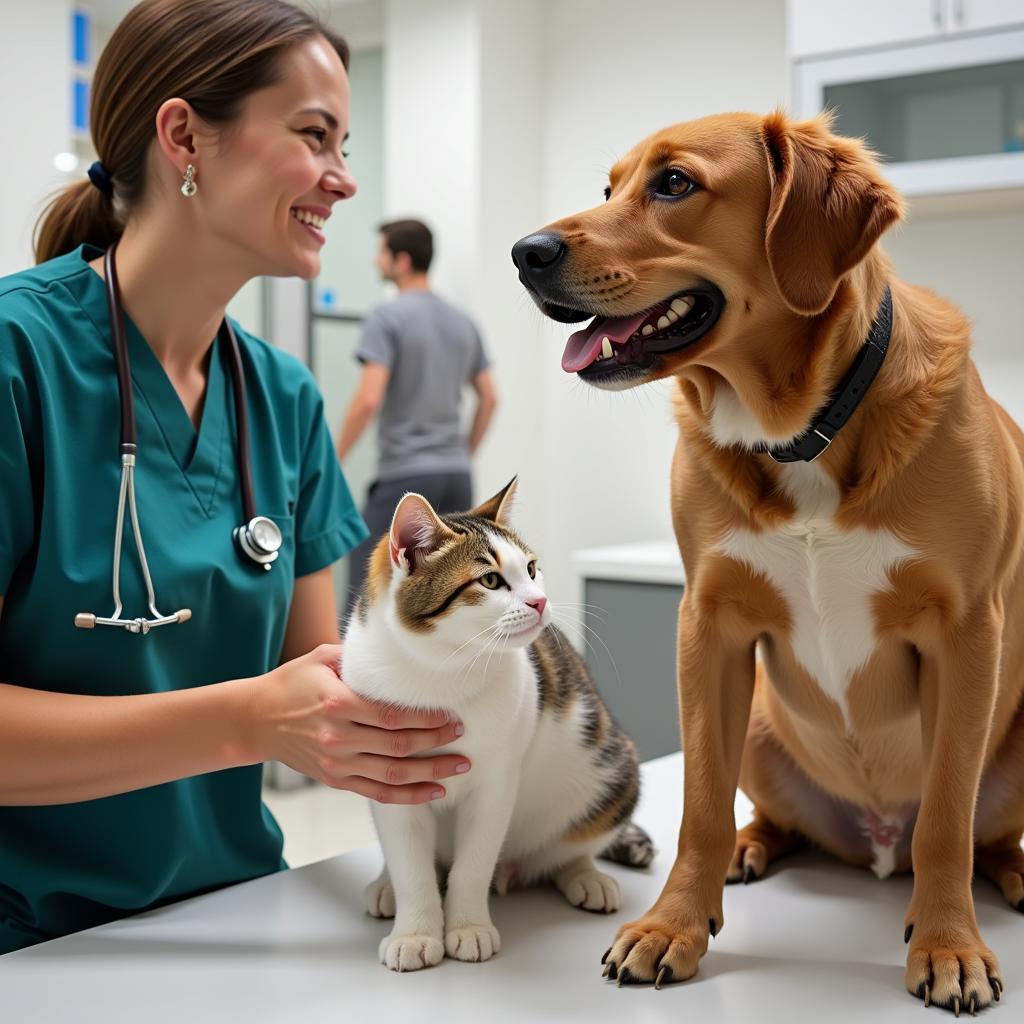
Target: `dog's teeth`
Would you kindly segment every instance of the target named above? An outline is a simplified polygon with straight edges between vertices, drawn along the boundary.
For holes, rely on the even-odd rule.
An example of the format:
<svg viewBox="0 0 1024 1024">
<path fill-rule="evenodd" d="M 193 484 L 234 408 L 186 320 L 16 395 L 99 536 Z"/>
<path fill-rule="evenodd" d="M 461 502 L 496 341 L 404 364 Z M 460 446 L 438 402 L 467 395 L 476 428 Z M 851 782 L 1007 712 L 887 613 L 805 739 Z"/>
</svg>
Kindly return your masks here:
<svg viewBox="0 0 1024 1024">
<path fill-rule="evenodd" d="M 661 316 L 657 322 L 657 327 L 659 330 L 667 327 L 671 324 L 667 316 Z"/>
<path fill-rule="evenodd" d="M 609 339 L 606 335 L 602 341 L 602 347 L 601 352 L 603 358 L 610 358 L 613 354 L 613 350 Z"/>
<path fill-rule="evenodd" d="M 665 313 L 667 318 L 671 323 L 675 323 L 679 318 L 677 314 L 671 310 L 670 310 Z"/>
<path fill-rule="evenodd" d="M 655 329 L 654 327 L 648 324 L 643 327 L 641 332 L 643 336 L 647 336 L 653 334 Z"/>
<path fill-rule="evenodd" d="M 694 299 L 688 298 L 677 298 L 672 301 L 671 308 L 679 317 L 685 316 L 693 306 Z"/>
</svg>

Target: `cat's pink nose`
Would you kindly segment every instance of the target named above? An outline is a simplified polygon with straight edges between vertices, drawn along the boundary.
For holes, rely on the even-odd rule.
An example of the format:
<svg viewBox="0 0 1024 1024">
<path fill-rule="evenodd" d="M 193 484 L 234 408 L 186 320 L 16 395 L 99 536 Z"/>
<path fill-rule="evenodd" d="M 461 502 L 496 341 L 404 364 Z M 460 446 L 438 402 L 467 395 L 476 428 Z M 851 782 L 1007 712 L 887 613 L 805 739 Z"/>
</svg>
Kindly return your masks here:
<svg viewBox="0 0 1024 1024">
<path fill-rule="evenodd" d="M 526 602 L 528 605 L 536 610 L 539 616 L 542 616 L 547 603 L 547 597 L 540 597 L 540 598 Z"/>
</svg>

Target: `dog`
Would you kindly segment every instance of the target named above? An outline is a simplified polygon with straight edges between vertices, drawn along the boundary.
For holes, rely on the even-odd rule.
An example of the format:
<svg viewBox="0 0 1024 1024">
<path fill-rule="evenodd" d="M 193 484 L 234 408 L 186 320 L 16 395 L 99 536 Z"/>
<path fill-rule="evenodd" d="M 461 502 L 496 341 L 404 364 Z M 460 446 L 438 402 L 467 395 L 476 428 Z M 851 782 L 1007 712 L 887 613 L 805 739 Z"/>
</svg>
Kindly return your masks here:
<svg viewBox="0 0 1024 1024">
<path fill-rule="evenodd" d="M 906 987 L 927 1004 L 973 1011 L 998 1000 L 1004 986 L 997 958 L 979 935 L 972 895 L 972 871 L 995 882 L 1013 908 L 1024 911 L 1024 633 L 1023 516 L 1024 434 L 987 395 L 969 355 L 969 325 L 960 311 L 938 295 L 896 279 L 878 238 L 904 216 L 904 204 L 863 142 L 834 135 L 829 116 L 798 122 L 777 110 L 769 115 L 727 114 L 671 126 L 640 143 L 612 167 L 604 204 L 558 221 L 516 243 L 512 254 L 522 282 L 544 314 L 565 324 L 596 318 L 568 340 L 561 366 L 593 386 L 614 391 L 674 377 L 678 439 L 671 470 L 673 523 L 687 578 L 678 624 L 678 684 L 685 765 L 684 810 L 676 859 L 660 897 L 645 915 L 621 927 L 603 961 L 606 976 L 624 982 L 661 984 L 691 978 L 722 921 L 723 882 L 760 878 L 770 862 L 806 841 L 880 875 L 913 868 L 913 895 L 905 917 Z M 732 809 L 738 784 L 754 803 L 754 821 L 737 834 Z"/>
</svg>

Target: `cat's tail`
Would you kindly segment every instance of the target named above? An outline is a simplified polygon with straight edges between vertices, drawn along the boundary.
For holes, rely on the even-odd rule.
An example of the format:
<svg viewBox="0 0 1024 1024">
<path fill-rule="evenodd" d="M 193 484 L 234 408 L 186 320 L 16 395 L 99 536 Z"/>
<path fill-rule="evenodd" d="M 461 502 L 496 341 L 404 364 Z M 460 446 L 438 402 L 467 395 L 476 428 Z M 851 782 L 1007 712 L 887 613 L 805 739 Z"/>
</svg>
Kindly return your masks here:
<svg viewBox="0 0 1024 1024">
<path fill-rule="evenodd" d="M 616 836 L 599 856 L 600 858 L 635 868 L 645 868 L 651 863 L 657 852 L 649 833 L 631 820 L 623 824 Z"/>
</svg>

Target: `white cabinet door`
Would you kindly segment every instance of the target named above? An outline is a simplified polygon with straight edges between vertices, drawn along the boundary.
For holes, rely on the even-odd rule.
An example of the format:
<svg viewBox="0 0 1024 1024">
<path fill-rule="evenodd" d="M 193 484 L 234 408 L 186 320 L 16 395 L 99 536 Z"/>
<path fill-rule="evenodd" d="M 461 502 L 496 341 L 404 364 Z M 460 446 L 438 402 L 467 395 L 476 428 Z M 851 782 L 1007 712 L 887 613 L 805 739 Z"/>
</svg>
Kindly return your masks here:
<svg viewBox="0 0 1024 1024">
<path fill-rule="evenodd" d="M 934 37 L 948 29 L 950 0 L 862 0 L 854 4 L 844 0 L 787 0 L 787 31 L 791 58 L 897 44 Z M 993 0 L 979 1 L 979 6 L 1000 6 Z M 962 0 L 966 5 L 971 6 L 975 0 Z M 1002 6 L 1012 5 L 1013 0 L 1007 0 Z M 1018 7 L 1024 0 L 1015 0 Z"/>
<path fill-rule="evenodd" d="M 1024 0 L 948 0 L 949 7 L 948 29 L 953 32 L 972 31 L 1024 24 Z"/>
</svg>

